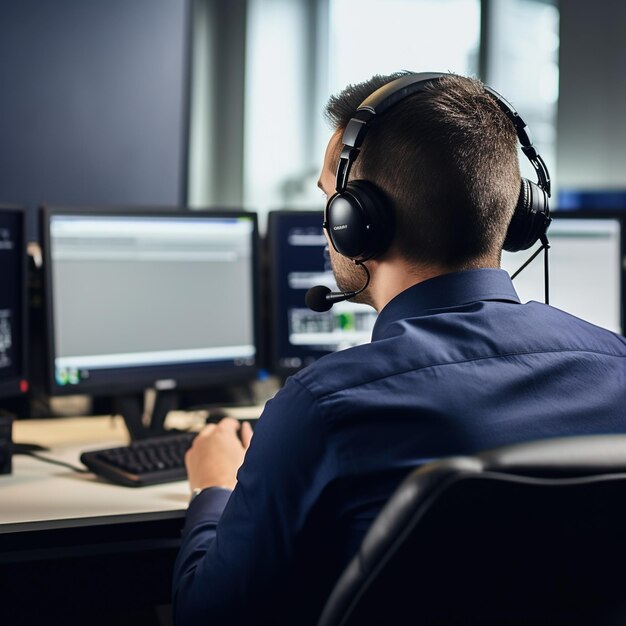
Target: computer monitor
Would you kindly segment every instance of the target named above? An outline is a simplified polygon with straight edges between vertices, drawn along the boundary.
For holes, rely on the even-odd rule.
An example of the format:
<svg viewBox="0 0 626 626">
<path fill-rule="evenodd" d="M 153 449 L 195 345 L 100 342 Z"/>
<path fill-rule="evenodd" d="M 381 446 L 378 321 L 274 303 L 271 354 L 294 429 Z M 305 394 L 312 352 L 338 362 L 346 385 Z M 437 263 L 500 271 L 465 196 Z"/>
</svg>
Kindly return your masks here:
<svg viewBox="0 0 626 626">
<path fill-rule="evenodd" d="M 250 212 L 81 210 L 54 207 L 42 209 L 43 254 L 48 353 L 48 388 L 51 395 L 80 394 L 122 396 L 149 388 L 164 392 L 181 389 L 218 387 L 254 380 L 259 366 L 258 341 L 257 216 Z M 132 437 L 140 436 L 140 426 L 132 421 L 141 420 L 141 415 L 130 416 L 131 409 L 127 406 L 124 413 Z M 153 417 L 152 431 L 158 429 L 163 416 Z"/>
<path fill-rule="evenodd" d="M 317 284 L 324 284 L 332 289 L 336 289 L 328 257 L 324 252 L 327 243 L 321 227 L 323 216 L 321 211 L 276 211 L 270 213 L 268 227 L 271 321 L 270 369 L 280 376 L 287 376 L 331 351 L 369 341 L 377 313 L 369 307 L 348 302 L 336 304 L 328 313 L 314 313 L 304 305 L 306 290 Z M 621 220 L 614 215 L 554 213 L 554 219 L 549 231 L 550 243 L 550 300 L 553 305 L 616 332 L 623 332 L 623 281 L 622 262 L 624 246 Z M 522 301 L 544 301 L 543 257 L 538 257 L 515 279 L 514 284 Z M 502 266 L 511 274 L 523 264 L 532 252 L 527 251 L 514 254 L 503 252 Z"/>
<path fill-rule="evenodd" d="M 370 341 L 377 313 L 370 307 L 345 301 L 334 305 L 330 311 L 316 314 L 305 306 L 305 294 L 310 287 L 321 284 L 337 290 L 326 248 L 327 242 L 322 229 L 323 213 L 319 211 L 282 211 L 270 212 L 268 223 L 268 235 L 271 312 L 271 326 L 270 369 L 279 376 L 284 377 L 313 362 L 325 354 Z"/>
<path fill-rule="evenodd" d="M 550 304 L 600 326 L 619 333 L 624 331 L 623 309 L 624 305 L 623 289 L 624 285 L 623 267 L 624 249 L 623 221 L 616 215 L 608 215 L 554 212 L 548 235 L 551 246 L 549 252 Z M 544 282 L 543 259 L 541 254 L 514 279 L 514 285 L 522 301 L 544 301 Z M 501 266 L 511 274 L 519 268 L 530 254 L 526 251 L 513 254 L 504 252 Z"/>
<path fill-rule="evenodd" d="M 27 336 L 27 278 L 25 226 L 25 213 L 22 208 L 9 206 L 0 206 L 0 398 L 4 399 L 22 396 L 28 391 L 28 384 L 26 362 Z"/>
</svg>

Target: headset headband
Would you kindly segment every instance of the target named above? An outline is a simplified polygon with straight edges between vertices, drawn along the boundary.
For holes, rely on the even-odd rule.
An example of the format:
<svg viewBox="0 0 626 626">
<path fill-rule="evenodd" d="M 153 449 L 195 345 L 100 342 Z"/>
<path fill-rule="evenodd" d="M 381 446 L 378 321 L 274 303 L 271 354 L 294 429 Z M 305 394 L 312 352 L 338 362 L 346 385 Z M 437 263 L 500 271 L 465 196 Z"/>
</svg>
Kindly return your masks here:
<svg viewBox="0 0 626 626">
<path fill-rule="evenodd" d="M 444 77 L 457 75 L 440 73 L 412 73 L 389 82 L 374 92 L 364 100 L 346 126 L 342 138 L 343 146 L 336 174 L 336 191 L 340 193 L 345 192 L 352 166 L 358 155 L 370 124 L 376 117 L 382 114 L 395 104 L 409 96 L 424 90 L 427 85 Z M 549 198 L 551 194 L 551 181 L 546 165 L 532 143 L 526 124 L 518 113 L 507 100 L 490 87 L 484 86 L 485 91 L 491 96 L 513 124 L 523 152 L 531 163 L 537 175 L 539 187 L 545 191 Z"/>
</svg>

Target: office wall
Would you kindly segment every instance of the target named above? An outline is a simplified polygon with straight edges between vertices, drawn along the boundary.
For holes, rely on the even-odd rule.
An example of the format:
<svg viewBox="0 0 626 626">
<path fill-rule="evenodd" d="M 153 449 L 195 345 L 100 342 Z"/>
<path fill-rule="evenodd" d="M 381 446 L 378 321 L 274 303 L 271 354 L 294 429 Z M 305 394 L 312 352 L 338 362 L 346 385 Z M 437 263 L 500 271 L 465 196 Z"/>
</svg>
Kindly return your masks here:
<svg viewBox="0 0 626 626">
<path fill-rule="evenodd" d="M 188 36 L 188 0 L 0 0 L 0 202 L 68 204 L 179 204 L 183 198 L 186 174 L 186 119 Z"/>
<path fill-rule="evenodd" d="M 613 188 L 626 188 L 626 49 L 624 26 L 626 22 L 626 3 L 609 0 L 565 0 L 560 3 L 560 86 L 557 132 L 557 178 L 559 189 L 574 188 L 584 189 Z"/>
</svg>

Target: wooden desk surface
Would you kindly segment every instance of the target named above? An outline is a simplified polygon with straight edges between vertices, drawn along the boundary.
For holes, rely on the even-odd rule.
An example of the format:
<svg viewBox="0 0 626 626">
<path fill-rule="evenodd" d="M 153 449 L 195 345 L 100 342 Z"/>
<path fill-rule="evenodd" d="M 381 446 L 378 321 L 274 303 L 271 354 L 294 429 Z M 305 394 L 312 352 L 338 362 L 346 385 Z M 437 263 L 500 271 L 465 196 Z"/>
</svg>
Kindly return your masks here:
<svg viewBox="0 0 626 626">
<path fill-rule="evenodd" d="M 13 474 L 0 476 L 0 534 L 26 530 L 74 526 L 100 521 L 108 523 L 117 516 L 155 514 L 174 511 L 182 516 L 189 500 L 189 488 L 186 481 L 136 488 L 123 487 L 103 481 L 90 474 L 81 474 L 60 466 L 49 464 L 29 456 L 17 455 L 13 458 Z M 13 438 L 16 443 L 35 443 L 49 447 L 50 451 L 39 454 L 82 467 L 79 460 L 80 454 L 89 449 L 105 448 L 127 443 L 128 437 L 122 418 L 105 416 L 82 418 L 58 418 L 42 420 L 19 420 L 14 423 Z M 204 424 L 204 413 L 172 413 L 168 418 L 168 426 L 198 429 Z M 233 415 L 239 417 L 258 417 L 261 409 L 257 407 L 232 410 Z"/>
</svg>

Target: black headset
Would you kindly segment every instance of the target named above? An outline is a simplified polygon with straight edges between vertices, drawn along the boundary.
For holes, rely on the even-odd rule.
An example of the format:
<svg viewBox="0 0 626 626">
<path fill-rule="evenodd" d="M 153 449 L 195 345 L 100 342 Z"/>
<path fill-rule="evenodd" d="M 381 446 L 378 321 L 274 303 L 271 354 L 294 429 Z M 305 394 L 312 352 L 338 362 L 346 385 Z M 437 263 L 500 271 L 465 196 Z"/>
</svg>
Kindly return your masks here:
<svg viewBox="0 0 626 626">
<path fill-rule="evenodd" d="M 345 128 L 342 139 L 343 146 L 336 174 L 336 193 L 329 198 L 325 208 L 324 225 L 333 247 L 338 253 L 359 263 L 381 255 L 386 251 L 393 237 L 393 213 L 389 201 L 378 187 L 370 181 L 362 180 L 348 181 L 351 169 L 359 153 L 370 123 L 396 104 L 407 97 L 420 92 L 430 83 L 451 74 L 435 73 L 413 73 L 391 81 L 374 92 L 362 102 Z M 546 232 L 551 221 L 548 200 L 551 194 L 551 184 L 547 167 L 533 145 L 524 122 L 515 109 L 505 99 L 486 85 L 485 90 L 513 123 L 523 152 L 533 165 L 538 177 L 537 184 L 522 177 L 519 198 L 503 244 L 505 250 L 512 252 L 528 249 L 540 239 L 544 240 Z"/>
</svg>

